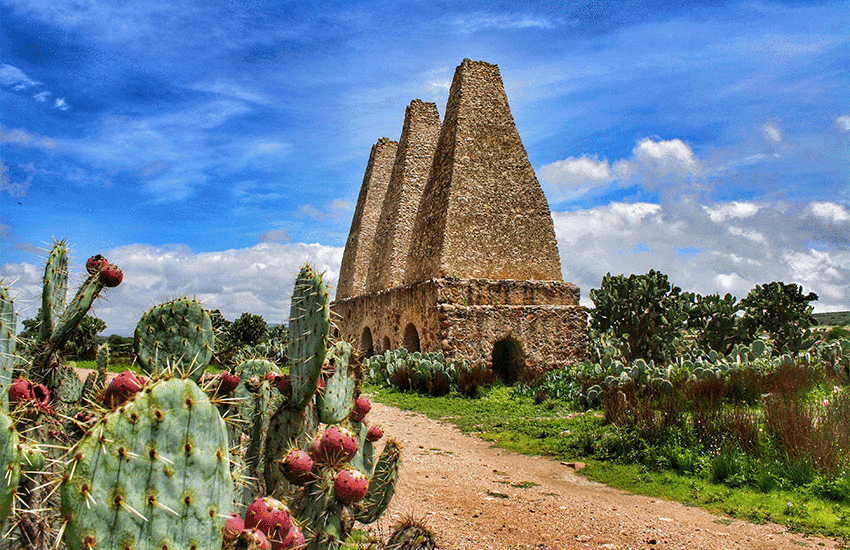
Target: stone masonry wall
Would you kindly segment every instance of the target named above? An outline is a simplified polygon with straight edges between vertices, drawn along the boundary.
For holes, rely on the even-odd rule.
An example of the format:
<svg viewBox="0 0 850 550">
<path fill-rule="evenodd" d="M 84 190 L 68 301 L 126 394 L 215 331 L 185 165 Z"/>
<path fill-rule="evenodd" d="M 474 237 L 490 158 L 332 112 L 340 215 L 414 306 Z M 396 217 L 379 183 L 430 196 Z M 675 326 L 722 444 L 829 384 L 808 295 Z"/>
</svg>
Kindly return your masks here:
<svg viewBox="0 0 850 550">
<path fill-rule="evenodd" d="M 392 172 L 381 210 L 366 285 L 367 293 L 402 285 L 412 236 L 413 224 L 425 186 L 429 176 L 434 153 L 440 133 L 441 124 L 436 104 L 423 102 L 417 99 L 408 106 Z"/>
<path fill-rule="evenodd" d="M 531 166 L 512 117 L 497 66 L 465 59 L 456 71 L 450 92 L 444 121 L 429 180 L 423 194 L 413 231 L 417 238 L 412 242 L 405 277 L 405 283 L 449 276 L 492 279 L 562 280 L 559 257 L 552 219 L 548 204 Z"/>
<path fill-rule="evenodd" d="M 389 183 L 398 143 L 383 136 L 372 148 L 357 203 L 351 227 L 341 263 L 339 279 L 335 299 L 340 299 L 361 294 L 366 291 L 366 280 L 382 203 Z"/>
<path fill-rule="evenodd" d="M 341 337 L 355 343 L 366 352 L 370 346 L 375 353 L 404 346 L 412 351 L 406 340 L 408 325 L 415 327 L 419 342 L 419 351 L 426 352 L 441 349 L 449 357 L 468 359 L 473 362 L 492 365 L 493 350 L 497 342 L 510 339 L 519 348 L 518 369 L 535 372 L 566 366 L 583 359 L 586 346 L 586 314 L 584 308 L 578 305 L 578 288 L 570 283 L 554 282 L 436 279 L 394 288 L 334 302 L 333 307 Z M 369 341 L 364 341 L 364 329 L 368 329 Z"/>
</svg>

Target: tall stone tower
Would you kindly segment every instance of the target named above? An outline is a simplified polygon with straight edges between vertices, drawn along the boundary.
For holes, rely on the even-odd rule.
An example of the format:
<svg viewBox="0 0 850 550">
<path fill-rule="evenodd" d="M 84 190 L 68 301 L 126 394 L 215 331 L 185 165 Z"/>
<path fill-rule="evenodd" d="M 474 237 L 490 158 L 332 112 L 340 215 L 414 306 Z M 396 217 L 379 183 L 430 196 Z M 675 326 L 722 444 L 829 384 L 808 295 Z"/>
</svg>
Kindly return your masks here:
<svg viewBox="0 0 850 550">
<path fill-rule="evenodd" d="M 442 350 L 448 358 L 464 358 L 490 367 L 508 382 L 516 381 L 522 372 L 536 373 L 577 362 L 584 357 L 587 343 L 585 310 L 579 304 L 579 287 L 563 280 L 550 210 L 514 123 L 497 65 L 466 60 L 456 69 L 442 126 L 435 105 L 415 100 L 408 106 L 398 145 L 383 137 L 372 149 L 343 258 L 336 298 L 333 307 L 340 336 L 357 343 L 367 355 L 403 346 L 412 352 Z"/>
<path fill-rule="evenodd" d="M 450 91 L 444 122 L 431 173 L 412 232 L 422 238 L 414 240 L 409 256 L 405 284 L 449 275 L 494 279 L 561 280 L 562 275 L 552 219 L 548 204 L 534 173 L 515 125 L 497 66 L 466 59 L 456 70 Z"/>
<path fill-rule="evenodd" d="M 337 300 L 363 294 L 366 290 L 366 282 L 382 205 L 390 180 L 398 143 L 383 136 L 372 148 L 356 206 L 351 228 L 344 252 L 340 270 L 340 275 L 336 293 Z"/>
<path fill-rule="evenodd" d="M 434 153 L 440 133 L 441 124 L 436 105 L 416 99 L 408 106 L 389 185 L 383 202 L 370 264 L 366 288 L 369 293 L 401 285 L 404 279 L 413 232 L 413 225 L 431 169 Z"/>
</svg>

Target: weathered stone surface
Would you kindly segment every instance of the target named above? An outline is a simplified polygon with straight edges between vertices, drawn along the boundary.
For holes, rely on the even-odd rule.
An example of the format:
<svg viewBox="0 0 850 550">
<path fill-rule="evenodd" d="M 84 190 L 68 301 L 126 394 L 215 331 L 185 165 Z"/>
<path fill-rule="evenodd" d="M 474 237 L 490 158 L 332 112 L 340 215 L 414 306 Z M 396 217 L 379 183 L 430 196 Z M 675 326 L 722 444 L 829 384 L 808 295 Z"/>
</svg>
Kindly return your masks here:
<svg viewBox="0 0 850 550">
<path fill-rule="evenodd" d="M 515 125 L 497 66 L 465 59 L 456 71 L 451 88 L 440 138 L 434 158 L 431 175 L 425 188 L 412 233 L 418 237 L 412 241 L 404 282 L 409 283 L 447 276 L 500 279 L 562 280 L 560 262 L 551 214 L 546 199 L 534 173 Z"/>
<path fill-rule="evenodd" d="M 336 294 L 336 300 L 361 294 L 366 291 L 366 282 L 381 208 L 389 183 L 398 144 L 383 136 L 372 148 L 357 203 L 351 227 L 341 263 L 339 279 Z"/>
<path fill-rule="evenodd" d="M 489 366 L 508 381 L 581 361 L 586 351 L 586 312 L 579 304 L 579 287 L 563 281 L 550 210 L 517 132 L 497 66 L 465 59 L 455 74 L 442 127 L 435 106 L 415 99 L 408 107 L 399 146 L 384 137 L 373 147 L 345 250 L 336 300 L 333 304 L 339 336 L 356 343 L 368 354 L 404 347 L 411 351 L 443 350 L 448 357 L 463 358 Z"/>
<path fill-rule="evenodd" d="M 428 180 L 441 126 L 436 104 L 415 99 L 407 108 L 403 127 L 388 188 L 383 202 L 370 264 L 366 288 L 369 293 L 402 285 L 413 232 L 413 224 L 423 191 Z"/>
</svg>

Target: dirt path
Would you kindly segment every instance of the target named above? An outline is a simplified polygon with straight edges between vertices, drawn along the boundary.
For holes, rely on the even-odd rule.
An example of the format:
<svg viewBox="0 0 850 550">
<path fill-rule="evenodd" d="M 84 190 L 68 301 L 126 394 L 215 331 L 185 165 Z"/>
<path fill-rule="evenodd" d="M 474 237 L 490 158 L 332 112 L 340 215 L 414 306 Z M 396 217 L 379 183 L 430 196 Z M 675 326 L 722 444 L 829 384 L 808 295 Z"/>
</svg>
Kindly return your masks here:
<svg viewBox="0 0 850 550">
<path fill-rule="evenodd" d="M 392 523 L 407 514 L 424 517 L 442 549 L 618 549 L 702 549 L 709 550 L 738 549 L 777 550 L 805 547 L 839 549 L 835 541 L 795 534 L 776 524 L 755 525 L 741 520 L 731 520 L 680 504 L 631 494 L 589 481 L 575 473 L 571 467 L 550 459 L 520 455 L 496 448 L 474 437 L 463 435 L 453 426 L 432 420 L 424 416 L 375 403 L 370 417 L 378 419 L 386 434 L 399 440 L 403 446 L 403 464 L 396 494 L 386 514 L 372 529 L 386 537 Z"/>
</svg>

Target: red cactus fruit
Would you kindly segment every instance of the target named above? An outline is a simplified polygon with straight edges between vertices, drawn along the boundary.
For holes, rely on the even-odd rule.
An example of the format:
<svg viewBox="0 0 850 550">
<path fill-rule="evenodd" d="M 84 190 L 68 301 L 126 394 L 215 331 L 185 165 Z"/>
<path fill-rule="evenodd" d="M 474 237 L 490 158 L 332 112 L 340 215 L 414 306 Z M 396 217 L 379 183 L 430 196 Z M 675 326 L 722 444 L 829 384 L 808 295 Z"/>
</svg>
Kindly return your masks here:
<svg viewBox="0 0 850 550">
<path fill-rule="evenodd" d="M 308 453 L 302 450 L 292 450 L 280 462 L 283 473 L 288 481 L 296 485 L 304 485 L 312 479 L 313 460 Z"/>
<path fill-rule="evenodd" d="M 230 393 L 235 390 L 238 385 L 240 380 L 239 376 L 226 371 L 224 371 L 219 376 L 219 381 L 218 394 L 225 395 Z"/>
<path fill-rule="evenodd" d="M 279 375 L 279 374 L 273 371 L 268 371 L 265 376 L 266 380 L 267 380 L 272 384 L 270 385 L 275 385 L 275 382 Z"/>
<path fill-rule="evenodd" d="M 107 287 L 117 287 L 123 280 L 123 271 L 113 264 L 108 264 L 100 269 L 99 280 Z"/>
<path fill-rule="evenodd" d="M 290 401 L 292 394 L 292 385 L 291 378 L 289 374 L 285 374 L 276 378 L 274 384 L 283 396 L 286 401 Z"/>
<path fill-rule="evenodd" d="M 241 531 L 236 539 L 235 548 L 247 550 L 271 550 L 271 545 L 263 532 L 257 529 L 251 528 L 246 528 Z"/>
<path fill-rule="evenodd" d="M 126 370 L 113 378 L 106 390 L 104 396 L 104 404 L 109 408 L 114 409 L 121 405 L 143 388 L 145 384 L 145 378 L 138 376 L 130 370 Z"/>
<path fill-rule="evenodd" d="M 294 523 L 290 530 L 290 534 L 292 535 L 292 541 L 290 544 L 290 548 L 293 550 L 303 550 L 305 547 L 305 538 L 302 530 L 296 525 Z"/>
<path fill-rule="evenodd" d="M 370 410 L 371 408 L 371 404 L 369 400 L 364 396 L 360 396 L 355 400 L 354 407 L 350 415 L 351 420 L 359 422 L 363 421 L 363 420 Z"/>
<path fill-rule="evenodd" d="M 109 264 L 106 258 L 99 254 L 98 254 L 89 258 L 86 263 L 86 270 L 89 274 L 93 275 L 99 272 L 103 268 Z"/>
<path fill-rule="evenodd" d="M 327 461 L 340 460 L 349 461 L 355 456 L 358 446 L 358 442 L 354 433 L 350 430 L 342 426 L 332 425 L 323 434 L 321 440 L 320 455 Z"/>
<path fill-rule="evenodd" d="M 289 531 L 292 524 L 292 520 L 289 510 L 285 504 L 271 497 L 263 497 L 253 502 L 248 508 L 246 512 L 245 521 L 246 528 L 256 528 L 263 532 L 270 540 L 282 540 Z"/>
<path fill-rule="evenodd" d="M 29 380 L 18 378 L 12 384 L 9 389 L 9 396 L 10 402 L 17 404 L 26 401 L 33 401 L 39 405 L 45 405 L 49 402 L 50 396 L 49 390 L 43 385 L 35 385 Z"/>
<path fill-rule="evenodd" d="M 322 377 L 320 377 L 317 387 L 319 391 L 323 391 L 325 389 L 327 384 L 325 379 Z"/>
<path fill-rule="evenodd" d="M 314 463 L 321 462 L 323 461 L 322 451 L 321 436 L 318 436 L 313 439 L 308 450 L 310 457 Z"/>
<path fill-rule="evenodd" d="M 376 425 L 370 426 L 366 436 L 366 439 L 371 442 L 375 442 L 381 439 L 384 435 L 382 429 Z"/>
<path fill-rule="evenodd" d="M 233 512 L 228 518 L 223 529 L 223 540 L 225 543 L 229 543 L 236 539 L 245 528 L 244 520 L 240 516 Z"/>
<path fill-rule="evenodd" d="M 344 468 L 337 473 L 334 479 L 334 489 L 336 497 L 345 504 L 351 504 L 360 500 L 365 496 L 368 488 L 368 479 L 363 472 L 355 469 Z"/>
</svg>

